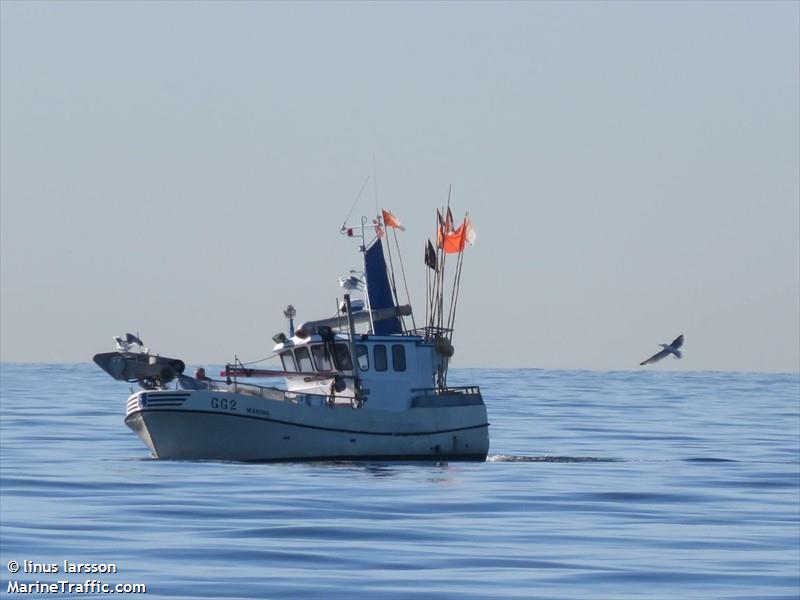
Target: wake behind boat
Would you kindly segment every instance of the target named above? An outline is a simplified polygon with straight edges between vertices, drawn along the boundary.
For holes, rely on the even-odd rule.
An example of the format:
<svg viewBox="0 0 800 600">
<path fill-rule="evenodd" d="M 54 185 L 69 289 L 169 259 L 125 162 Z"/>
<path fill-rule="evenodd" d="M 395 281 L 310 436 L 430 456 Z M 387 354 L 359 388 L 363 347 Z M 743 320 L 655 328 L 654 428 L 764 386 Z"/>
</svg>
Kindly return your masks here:
<svg viewBox="0 0 800 600">
<path fill-rule="evenodd" d="M 125 423 L 140 436 L 155 458 L 254 461 L 339 459 L 424 460 L 486 460 L 489 444 L 487 413 L 479 386 L 447 386 L 447 370 L 453 353 L 452 336 L 465 244 L 474 242 L 475 234 L 468 216 L 456 230 L 448 207 L 445 218 L 438 212 L 436 249 L 428 240 L 425 254 L 427 293 L 424 325 L 417 329 L 410 303 L 400 304 L 396 288 L 392 256 L 384 240 L 390 231 L 394 234 L 398 257 L 397 230 L 403 227 L 388 210 L 370 224 L 365 217 L 357 228 L 342 227 L 342 232 L 359 240 L 365 270 L 339 280 L 347 291 L 336 315 L 294 326 L 295 309 L 290 305 L 284 313 L 289 321 L 289 332 L 274 335 L 273 357 L 281 363 L 273 369 L 250 368 L 237 360 L 223 370 L 224 381 L 183 376 L 184 362 L 151 354 L 136 336 L 129 336 L 117 352 L 95 355 L 95 362 L 115 379 L 138 382 L 143 389 L 128 397 Z M 445 293 L 445 263 L 448 255 L 457 255 L 452 288 Z M 245 378 L 284 377 L 285 388 L 248 383 Z M 139 347 L 138 353 L 130 350 L 131 337 Z M 350 292 L 364 297 L 351 300 Z"/>
</svg>

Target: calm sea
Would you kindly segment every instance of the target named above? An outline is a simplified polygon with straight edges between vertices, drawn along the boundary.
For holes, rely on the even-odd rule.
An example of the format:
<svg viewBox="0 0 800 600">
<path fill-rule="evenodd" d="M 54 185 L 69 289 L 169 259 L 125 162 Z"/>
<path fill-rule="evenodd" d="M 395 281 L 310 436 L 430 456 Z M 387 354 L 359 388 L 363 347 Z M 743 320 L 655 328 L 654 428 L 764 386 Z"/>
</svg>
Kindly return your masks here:
<svg viewBox="0 0 800 600">
<path fill-rule="evenodd" d="M 259 464 L 155 461 L 122 421 L 128 385 L 113 381 L 93 365 L 2 365 L 0 415 L 0 597 L 102 597 L 91 593 L 8 593 L 10 582 L 99 581 L 110 585 L 144 583 L 148 591 L 141 598 L 335 598 L 792 599 L 800 597 L 800 376 L 793 374 L 544 371 L 540 370 L 455 370 L 452 383 L 481 385 L 490 414 L 491 451 L 486 464 L 368 463 Z M 117 574 L 64 574 L 63 562 L 116 563 Z M 9 561 L 57 564 L 58 574 L 9 573 Z"/>
</svg>

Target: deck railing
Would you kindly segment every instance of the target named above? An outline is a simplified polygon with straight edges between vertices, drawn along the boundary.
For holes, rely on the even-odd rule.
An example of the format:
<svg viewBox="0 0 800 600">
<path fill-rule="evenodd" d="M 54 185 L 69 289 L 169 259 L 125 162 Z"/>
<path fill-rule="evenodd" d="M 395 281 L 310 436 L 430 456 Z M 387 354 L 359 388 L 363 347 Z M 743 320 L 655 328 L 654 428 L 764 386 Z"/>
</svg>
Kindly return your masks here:
<svg viewBox="0 0 800 600">
<path fill-rule="evenodd" d="M 414 335 L 422 337 L 425 339 L 430 339 L 447 334 L 451 333 L 454 329 L 434 326 L 427 326 L 406 331 L 408 335 Z"/>
<path fill-rule="evenodd" d="M 480 390 L 479 386 L 453 386 L 455 387 L 433 388 L 412 388 L 411 392 L 417 393 L 421 392 L 430 395 L 460 394 L 465 395 L 480 395 Z"/>
<path fill-rule="evenodd" d="M 293 403 L 304 402 L 308 399 L 316 399 L 321 403 L 331 406 L 360 404 L 355 402 L 355 396 L 338 393 L 334 394 L 324 394 L 309 392 L 295 392 L 278 388 L 250 383 L 241 383 L 234 379 L 230 384 L 225 381 L 217 380 L 209 380 L 214 385 L 213 389 L 231 391 L 260 397 L 271 400 L 292 402 Z"/>
</svg>

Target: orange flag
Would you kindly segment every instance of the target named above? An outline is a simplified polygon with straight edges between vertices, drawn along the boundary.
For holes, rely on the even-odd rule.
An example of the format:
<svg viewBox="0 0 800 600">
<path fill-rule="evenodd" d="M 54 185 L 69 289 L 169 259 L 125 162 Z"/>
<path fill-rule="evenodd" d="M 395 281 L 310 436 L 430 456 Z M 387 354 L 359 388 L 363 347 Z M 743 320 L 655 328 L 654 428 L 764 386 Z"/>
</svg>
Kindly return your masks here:
<svg viewBox="0 0 800 600">
<path fill-rule="evenodd" d="M 442 246 L 441 246 L 446 254 L 457 253 L 463 251 L 467 237 L 467 234 L 465 224 L 462 224 L 458 229 L 450 233 L 445 234 Z"/>
<path fill-rule="evenodd" d="M 386 227 L 391 227 L 399 229 L 404 232 L 406 229 L 398 219 L 389 211 L 382 209 L 382 214 L 384 223 Z"/>
</svg>

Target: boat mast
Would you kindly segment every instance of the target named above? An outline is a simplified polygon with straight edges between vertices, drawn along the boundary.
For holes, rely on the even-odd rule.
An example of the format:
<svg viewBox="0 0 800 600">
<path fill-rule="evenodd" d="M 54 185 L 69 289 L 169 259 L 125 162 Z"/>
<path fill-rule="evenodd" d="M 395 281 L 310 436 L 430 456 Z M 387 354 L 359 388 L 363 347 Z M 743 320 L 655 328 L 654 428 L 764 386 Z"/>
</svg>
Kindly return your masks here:
<svg viewBox="0 0 800 600">
<path fill-rule="evenodd" d="M 363 216 L 361 218 L 361 237 L 362 243 L 360 247 L 360 251 L 363 256 L 363 277 L 365 290 L 365 304 L 368 312 L 370 325 L 370 331 L 371 333 L 375 331 L 374 324 L 369 296 L 369 289 L 367 277 L 366 250 L 366 238 L 365 229 L 367 221 L 367 217 Z"/>
<path fill-rule="evenodd" d="M 349 335 L 348 338 L 350 350 L 353 379 L 353 385 L 355 398 L 357 405 L 361 400 L 360 381 L 355 342 L 355 330 L 350 297 L 349 293 L 344 295 L 344 301 L 347 315 Z"/>
</svg>

